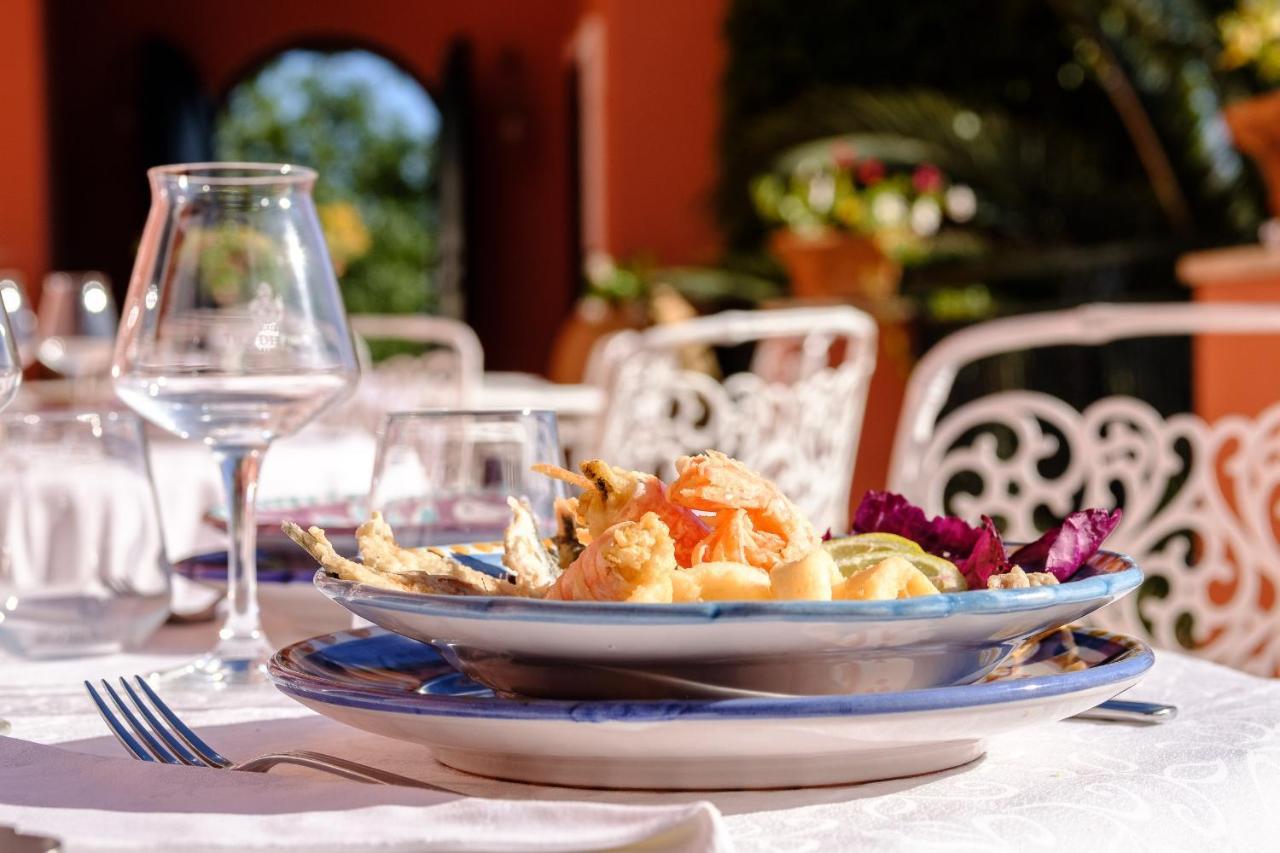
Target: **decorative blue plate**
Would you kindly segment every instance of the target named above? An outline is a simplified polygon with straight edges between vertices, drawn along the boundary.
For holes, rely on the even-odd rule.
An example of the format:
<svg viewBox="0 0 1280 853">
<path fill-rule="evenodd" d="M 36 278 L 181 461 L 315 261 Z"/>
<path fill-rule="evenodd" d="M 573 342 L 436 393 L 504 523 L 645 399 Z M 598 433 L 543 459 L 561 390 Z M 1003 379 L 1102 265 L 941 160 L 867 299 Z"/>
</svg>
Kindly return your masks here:
<svg viewBox="0 0 1280 853">
<path fill-rule="evenodd" d="M 962 592 L 887 601 L 765 601 L 647 604 L 551 601 L 516 597 L 448 596 L 398 592 L 341 580 L 317 571 L 314 583 L 323 593 L 357 615 L 392 632 L 439 647 L 450 663 L 475 680 L 501 691 L 530 696 L 573 699 L 642 698 L 669 695 L 673 683 L 712 685 L 718 690 L 743 690 L 787 694 L 879 693 L 971 683 L 990 673 L 1024 640 L 1078 620 L 1135 589 L 1142 581 L 1142 571 L 1125 555 L 1100 550 L 1068 583 L 1025 589 Z M 468 557 L 478 568 L 493 568 L 500 555 L 484 554 Z"/>
<path fill-rule="evenodd" d="M 431 746 L 441 761 L 469 772 L 557 784 L 655 788 L 760 787 L 847 782 L 924 772 L 963 763 L 982 753 L 980 738 L 1077 713 L 1110 698 L 1135 682 L 1153 663 L 1152 651 L 1138 640 L 1098 631 L 1064 629 L 1019 649 L 1010 663 L 979 684 L 879 694 L 806 696 L 758 699 L 636 701 L 563 701 L 502 697 L 461 675 L 434 648 L 372 627 L 319 637 L 280 650 L 270 664 L 269 676 L 281 691 L 321 713 L 372 732 Z"/>
</svg>

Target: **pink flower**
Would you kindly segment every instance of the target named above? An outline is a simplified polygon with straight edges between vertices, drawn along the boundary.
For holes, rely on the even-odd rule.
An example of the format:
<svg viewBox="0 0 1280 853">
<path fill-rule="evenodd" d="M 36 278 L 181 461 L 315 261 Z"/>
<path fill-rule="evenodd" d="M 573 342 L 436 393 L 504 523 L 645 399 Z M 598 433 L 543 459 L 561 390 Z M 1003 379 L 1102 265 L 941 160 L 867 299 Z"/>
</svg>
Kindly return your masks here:
<svg viewBox="0 0 1280 853">
<path fill-rule="evenodd" d="M 915 171 L 912 177 L 913 186 L 920 194 L 940 191 L 943 184 L 943 174 L 937 167 L 930 164 L 921 164 Z"/>
<path fill-rule="evenodd" d="M 856 176 L 859 182 L 867 186 L 874 185 L 883 179 L 885 175 L 885 167 L 880 161 L 873 159 L 868 159 L 858 163 L 856 170 Z"/>
<path fill-rule="evenodd" d="M 831 156 L 837 168 L 843 170 L 847 170 L 852 168 L 856 161 L 856 152 L 852 145 L 846 142 L 834 142 L 831 147 Z"/>
</svg>

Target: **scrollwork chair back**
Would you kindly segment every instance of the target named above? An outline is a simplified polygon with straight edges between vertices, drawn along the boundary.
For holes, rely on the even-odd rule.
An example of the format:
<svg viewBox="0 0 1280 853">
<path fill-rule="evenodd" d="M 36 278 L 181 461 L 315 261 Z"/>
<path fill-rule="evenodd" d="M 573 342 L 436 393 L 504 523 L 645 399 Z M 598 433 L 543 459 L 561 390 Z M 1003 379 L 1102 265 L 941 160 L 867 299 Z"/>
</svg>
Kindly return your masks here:
<svg viewBox="0 0 1280 853">
<path fill-rule="evenodd" d="M 335 415 L 347 424 L 355 424 L 376 432 L 387 412 L 433 407 L 463 408 L 472 405 L 483 378 L 483 350 L 473 330 L 464 323 L 449 318 L 424 315 L 355 315 L 350 316 L 351 330 L 364 339 L 400 340 L 429 346 L 421 355 L 398 354 L 372 366 L 366 364 L 355 396 Z"/>
<path fill-rule="evenodd" d="M 629 468 L 674 477 L 672 462 L 678 456 L 713 448 L 728 453 L 769 476 L 807 513 L 818 530 L 847 528 L 849 489 L 869 382 L 875 364 L 876 325 L 868 315 L 849 306 L 824 308 L 727 312 L 610 338 L 598 345 L 608 351 L 592 357 L 595 379 L 609 391 L 597 447 L 600 457 Z M 750 369 L 723 378 L 708 371 L 706 355 L 712 348 L 754 345 Z"/>
<path fill-rule="evenodd" d="M 1123 521 L 1106 546 L 1135 556 L 1148 577 L 1140 591 L 1093 617 L 1103 627 L 1147 637 L 1159 646 L 1187 650 L 1227 665 L 1270 676 L 1280 675 L 1280 609 L 1275 605 L 1280 584 L 1280 401 L 1255 417 L 1229 416 L 1211 424 L 1191 413 L 1165 418 L 1143 400 L 1125 396 L 1106 397 L 1079 411 L 1051 395 L 1029 390 L 1003 390 L 966 403 L 941 416 L 960 368 L 990 356 L 1064 345 L 1095 346 L 1126 339 L 1213 334 L 1280 334 L 1280 305 L 1108 304 L 997 320 L 971 327 L 945 339 L 921 359 L 909 382 L 891 464 L 890 485 L 933 513 L 949 512 L 971 519 L 985 513 L 1004 523 L 1006 537 L 1027 542 L 1040 534 L 1046 516 L 1057 519 L 1082 506 L 1124 507 Z"/>
</svg>

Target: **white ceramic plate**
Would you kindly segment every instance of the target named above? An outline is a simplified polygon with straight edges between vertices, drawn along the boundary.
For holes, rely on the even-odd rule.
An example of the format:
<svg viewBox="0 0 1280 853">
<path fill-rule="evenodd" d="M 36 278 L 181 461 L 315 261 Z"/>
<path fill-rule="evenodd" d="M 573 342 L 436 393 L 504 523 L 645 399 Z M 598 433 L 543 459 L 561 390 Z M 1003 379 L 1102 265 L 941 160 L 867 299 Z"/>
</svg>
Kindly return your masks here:
<svg viewBox="0 0 1280 853">
<path fill-rule="evenodd" d="M 1099 631 L 1063 630 L 1018 650 L 1016 661 L 980 684 L 881 694 L 702 701 L 614 701 L 576 702 L 503 698 L 461 676 L 430 647 L 378 629 L 359 629 L 309 640 L 278 652 L 269 671 L 278 689 L 321 714 L 366 731 L 431 747 L 442 764 L 480 775 L 554 785 L 654 789 L 770 788 L 852 783 L 932 772 L 964 764 L 984 754 L 984 738 L 1076 714 L 1112 697 L 1135 683 L 1154 661 L 1150 649 L 1137 640 Z"/>
<path fill-rule="evenodd" d="M 1066 584 L 1025 589 L 965 592 L 889 601 L 771 601 L 680 604 L 644 604 L 547 601 L 523 598 L 448 596 L 396 592 L 316 574 L 315 583 L 322 592 L 358 616 L 398 634 L 435 645 L 450 663 L 473 679 L 500 691 L 547 698 L 682 698 L 724 696 L 726 691 L 747 690 L 796 695 L 884 692 L 970 683 L 988 674 L 1027 638 L 1078 620 L 1138 587 L 1143 575 L 1130 558 L 1102 550 Z M 480 568 L 500 566 L 500 554 L 458 555 Z"/>
</svg>

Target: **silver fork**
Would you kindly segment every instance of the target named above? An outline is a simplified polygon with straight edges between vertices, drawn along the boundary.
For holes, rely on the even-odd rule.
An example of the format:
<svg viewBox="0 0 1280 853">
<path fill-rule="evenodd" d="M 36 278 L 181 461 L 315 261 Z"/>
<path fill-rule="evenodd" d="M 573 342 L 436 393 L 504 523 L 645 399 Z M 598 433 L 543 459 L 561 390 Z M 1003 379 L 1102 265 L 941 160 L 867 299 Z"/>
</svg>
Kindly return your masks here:
<svg viewBox="0 0 1280 853">
<path fill-rule="evenodd" d="M 101 680 L 101 686 L 119 713 L 114 712 L 91 683 L 84 680 L 84 685 L 104 721 L 122 746 L 137 760 L 169 764 L 254 772 L 264 772 L 280 764 L 290 764 L 326 772 L 346 779 L 373 784 L 399 785 L 445 791 L 446 789 L 330 755 L 304 750 L 268 754 L 242 762 L 234 762 L 221 755 L 184 724 L 143 678 L 135 675 L 134 680 L 151 705 L 144 701 L 125 678 L 119 678 L 127 703 L 105 678 Z M 138 718 L 138 714 L 146 721 L 145 726 Z"/>
</svg>

